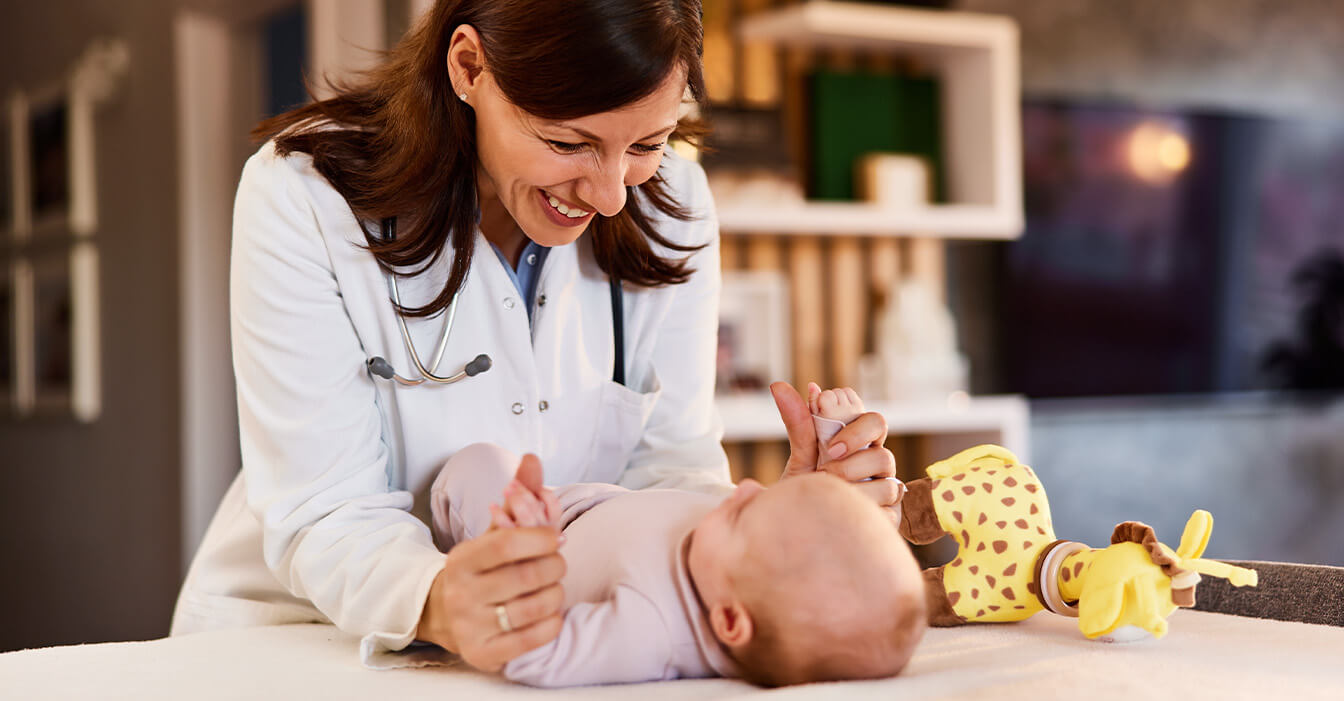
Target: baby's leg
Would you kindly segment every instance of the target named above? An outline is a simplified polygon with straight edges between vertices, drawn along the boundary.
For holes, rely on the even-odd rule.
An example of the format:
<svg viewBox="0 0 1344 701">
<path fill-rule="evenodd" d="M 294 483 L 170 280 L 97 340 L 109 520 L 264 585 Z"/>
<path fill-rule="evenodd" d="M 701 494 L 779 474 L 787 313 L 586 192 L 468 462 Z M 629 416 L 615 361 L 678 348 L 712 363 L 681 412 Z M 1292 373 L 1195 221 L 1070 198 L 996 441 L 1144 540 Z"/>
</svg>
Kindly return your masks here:
<svg viewBox="0 0 1344 701">
<path fill-rule="evenodd" d="M 831 439 L 846 425 L 864 413 L 863 403 L 853 389 L 845 388 L 822 391 L 816 383 L 809 383 L 808 388 L 809 393 L 808 402 L 813 417 L 818 439 L 818 466 L 829 461 L 828 450 Z"/>
<path fill-rule="evenodd" d="M 478 443 L 464 447 L 446 461 L 430 489 L 430 502 L 433 519 L 431 526 L 437 547 L 445 553 L 454 545 L 484 533 L 489 529 L 491 522 L 490 504 L 498 502 L 504 489 L 513 479 L 521 461 L 519 456 L 499 446 L 488 443 Z"/>
</svg>

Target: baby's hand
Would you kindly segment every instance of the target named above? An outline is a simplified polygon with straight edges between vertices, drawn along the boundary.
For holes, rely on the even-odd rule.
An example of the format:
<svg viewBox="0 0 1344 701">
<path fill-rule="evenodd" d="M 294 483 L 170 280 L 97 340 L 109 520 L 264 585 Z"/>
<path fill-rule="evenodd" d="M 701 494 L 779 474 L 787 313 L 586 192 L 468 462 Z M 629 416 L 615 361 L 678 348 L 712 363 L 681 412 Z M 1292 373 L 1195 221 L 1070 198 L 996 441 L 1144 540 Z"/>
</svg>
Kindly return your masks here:
<svg viewBox="0 0 1344 701">
<path fill-rule="evenodd" d="M 819 417 L 840 421 L 846 425 L 864 413 L 863 403 L 855 391 L 847 387 L 822 391 L 816 383 L 808 383 L 808 404 L 812 414 Z"/>
<path fill-rule="evenodd" d="M 491 530 L 504 528 L 548 526 L 559 530 L 562 511 L 552 490 L 543 486 L 541 482 L 540 464 L 533 455 L 525 456 L 516 477 L 504 487 L 502 505 L 490 504 Z"/>
</svg>

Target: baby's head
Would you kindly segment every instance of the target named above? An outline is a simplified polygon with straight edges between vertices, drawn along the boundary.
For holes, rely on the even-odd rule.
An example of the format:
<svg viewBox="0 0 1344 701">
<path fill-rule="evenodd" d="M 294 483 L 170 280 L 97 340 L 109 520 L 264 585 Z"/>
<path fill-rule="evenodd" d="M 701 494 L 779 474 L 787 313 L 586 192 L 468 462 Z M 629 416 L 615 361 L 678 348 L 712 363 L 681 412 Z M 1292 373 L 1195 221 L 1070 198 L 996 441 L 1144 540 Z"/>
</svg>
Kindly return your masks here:
<svg viewBox="0 0 1344 701">
<path fill-rule="evenodd" d="M 767 490 L 754 481 L 744 480 L 733 494 L 699 523 L 693 534 L 687 558 L 691 576 L 714 633 L 738 663 L 747 680 L 767 687 L 826 680 L 888 677 L 897 674 L 908 661 L 926 626 L 923 581 L 913 556 L 887 514 L 848 483 L 822 472 L 784 480 Z"/>
</svg>

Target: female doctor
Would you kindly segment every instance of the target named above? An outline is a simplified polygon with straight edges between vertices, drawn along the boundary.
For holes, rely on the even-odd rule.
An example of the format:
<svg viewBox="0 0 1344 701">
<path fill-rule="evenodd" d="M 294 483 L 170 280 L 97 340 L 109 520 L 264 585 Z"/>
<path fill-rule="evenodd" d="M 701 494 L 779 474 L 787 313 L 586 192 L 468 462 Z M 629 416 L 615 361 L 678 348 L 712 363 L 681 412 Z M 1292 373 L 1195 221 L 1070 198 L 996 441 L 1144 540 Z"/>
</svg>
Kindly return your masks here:
<svg viewBox="0 0 1344 701">
<path fill-rule="evenodd" d="M 731 489 L 713 397 L 719 275 L 716 219 L 702 169 L 663 150 L 670 135 L 698 136 L 697 124 L 679 117 L 685 93 L 703 102 L 700 8 L 695 0 L 441 0 L 380 68 L 337 96 L 267 120 L 253 134 L 268 140 L 244 167 L 234 211 L 231 310 L 243 467 L 208 530 L 179 596 L 172 633 L 291 622 L 324 621 L 361 636 L 365 663 L 419 639 L 459 654 L 477 668 L 492 669 L 556 637 L 564 607 L 557 536 L 543 528 L 496 531 L 441 554 L 429 535 L 426 491 L 443 463 L 467 444 L 488 442 L 540 457 L 549 484 L 602 480 L 634 488 Z M 840 458 L 825 467 L 854 481 L 894 474 L 882 417 L 871 413 L 842 431 Z M 813 426 L 796 391 L 779 384 L 775 392 L 794 447 L 785 475 L 816 469 Z M 880 504 L 895 501 L 889 480 L 862 484 Z"/>
</svg>

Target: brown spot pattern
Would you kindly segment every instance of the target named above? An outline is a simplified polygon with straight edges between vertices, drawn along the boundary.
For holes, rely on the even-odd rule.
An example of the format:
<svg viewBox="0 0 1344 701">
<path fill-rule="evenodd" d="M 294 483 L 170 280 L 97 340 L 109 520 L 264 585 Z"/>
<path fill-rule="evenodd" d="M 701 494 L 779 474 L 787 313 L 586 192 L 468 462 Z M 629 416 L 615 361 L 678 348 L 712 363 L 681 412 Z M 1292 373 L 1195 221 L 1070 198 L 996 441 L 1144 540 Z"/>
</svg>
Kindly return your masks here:
<svg viewBox="0 0 1344 701">
<path fill-rule="evenodd" d="M 1027 587 L 1028 592 L 1034 595 L 1037 593 L 1036 583 L 1033 580 L 1032 582 L 1028 582 Z"/>
<path fill-rule="evenodd" d="M 988 493 L 992 493 L 992 485 L 987 482 L 981 485 L 984 490 Z"/>
<path fill-rule="evenodd" d="M 950 604 L 955 605 L 961 596 L 960 592 L 956 591 L 952 591 L 947 593 L 948 600 Z"/>
<path fill-rule="evenodd" d="M 952 502 L 955 498 L 954 494 L 950 490 L 946 490 L 942 494 L 943 499 L 948 502 Z"/>
<path fill-rule="evenodd" d="M 1077 562 L 1074 566 L 1074 577 L 1080 576 L 1083 568 L 1083 562 Z"/>
<path fill-rule="evenodd" d="M 978 574 L 979 568 L 979 567 L 975 565 L 971 565 L 969 568 L 970 573 L 973 575 Z"/>
<path fill-rule="evenodd" d="M 962 488 L 963 493 L 969 495 L 974 494 L 975 488 L 969 485 Z"/>
<path fill-rule="evenodd" d="M 996 605 L 989 605 L 988 607 L 990 611 L 997 611 L 1001 608 L 1000 607 Z"/>
<path fill-rule="evenodd" d="M 986 575 L 986 580 L 989 586 L 992 588 L 996 585 L 996 578 L 992 575 Z"/>
<path fill-rule="evenodd" d="M 961 534 L 962 538 L 962 542 L 969 543 L 969 536 L 968 531 L 962 529 Z"/>
<path fill-rule="evenodd" d="M 1030 524 L 1024 519 L 1017 519 L 1014 523 L 1014 525 L 1021 529 L 1028 529 Z"/>
<path fill-rule="evenodd" d="M 983 513 L 982 513 L 977 523 L 977 525 L 983 525 L 987 520 L 987 515 Z"/>
<path fill-rule="evenodd" d="M 961 522 L 963 519 L 963 514 L 959 511 L 953 511 L 952 514 L 954 518 L 957 522 Z"/>
<path fill-rule="evenodd" d="M 1034 494 L 1038 490 L 1035 484 L 1024 484 L 1024 489 L 1029 492 Z"/>
<path fill-rule="evenodd" d="M 1024 550 L 1028 550 L 1031 549 L 1032 545 L 1032 541 L 1026 540 L 1028 541 L 1024 541 L 1023 546 Z"/>
<path fill-rule="evenodd" d="M 1008 577 L 1012 576 L 1016 570 L 1016 562 L 1008 566 L 1003 572 L 1003 576 Z"/>
<path fill-rule="evenodd" d="M 1009 487 L 1015 487 L 1017 484 L 1016 480 L 1010 476 L 1004 480 L 1004 484 Z"/>
<path fill-rule="evenodd" d="M 1015 593 L 1011 587 L 1005 587 L 1001 592 L 1006 599 L 1010 600 L 1015 600 Z"/>
<path fill-rule="evenodd" d="M 958 473 L 954 475 L 953 475 L 952 479 L 955 481 L 960 481 L 964 479 L 966 474 L 962 473 Z"/>
<path fill-rule="evenodd" d="M 1033 503 L 1030 507 L 1029 513 L 1033 515 L 1038 513 L 1039 511 L 1037 505 Z"/>
<path fill-rule="evenodd" d="M 1061 570 L 1061 579 L 1065 582 L 1070 581 L 1072 577 L 1069 569 L 1065 568 Z"/>
<path fill-rule="evenodd" d="M 1006 527 L 1007 523 L 1006 521 L 997 521 L 995 525 L 1000 529 L 1004 529 Z"/>
<path fill-rule="evenodd" d="M 994 541 L 992 545 L 996 554 L 1000 554 L 1004 552 L 1007 548 L 1007 542 L 1000 540 L 996 540 L 998 541 Z"/>
<path fill-rule="evenodd" d="M 1036 530 L 1037 530 L 1039 534 L 1044 535 L 1046 535 L 1046 531 L 1041 527 L 1038 526 Z"/>
<path fill-rule="evenodd" d="M 972 588 L 971 592 L 971 597 L 974 599 L 978 598 L 978 594 L 979 592 L 978 588 Z"/>
<path fill-rule="evenodd" d="M 985 550 L 985 543 L 981 542 L 978 546 L 976 550 L 978 552 Z"/>
<path fill-rule="evenodd" d="M 959 556 L 952 561 L 951 566 L 954 567 L 960 566 L 962 564 L 962 560 Z"/>
<path fill-rule="evenodd" d="M 1014 505 L 1016 500 L 1012 497 L 1006 497 L 1001 500 L 1004 505 L 1010 507 Z"/>
<path fill-rule="evenodd" d="M 977 612 L 976 617 L 978 618 L 983 616 L 984 614 L 984 609 L 981 609 Z"/>
<path fill-rule="evenodd" d="M 1026 607 L 1023 605 L 1016 605 L 1015 604 L 1014 609 L 1020 610 L 1024 610 Z"/>
</svg>

